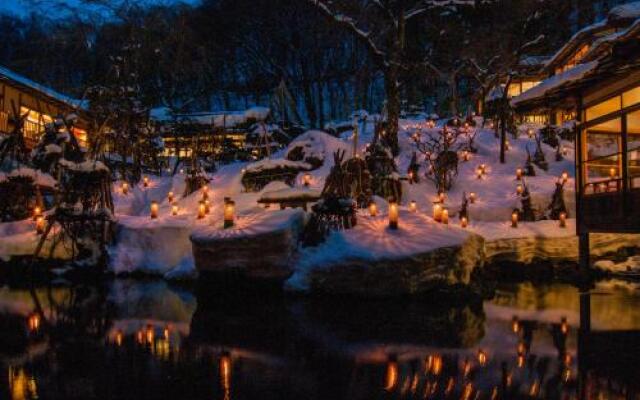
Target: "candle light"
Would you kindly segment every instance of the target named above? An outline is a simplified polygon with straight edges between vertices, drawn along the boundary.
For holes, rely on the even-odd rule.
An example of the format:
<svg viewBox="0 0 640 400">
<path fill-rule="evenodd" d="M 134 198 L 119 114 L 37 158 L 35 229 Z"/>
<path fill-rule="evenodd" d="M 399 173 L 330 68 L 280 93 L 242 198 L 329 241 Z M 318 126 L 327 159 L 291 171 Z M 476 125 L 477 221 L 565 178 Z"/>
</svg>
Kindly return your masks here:
<svg viewBox="0 0 640 400">
<path fill-rule="evenodd" d="M 568 150 L 566 146 L 563 146 L 562 148 L 562 152 L 563 156 L 567 156 L 568 154 Z"/>
<path fill-rule="evenodd" d="M 209 214 L 210 212 L 210 201 L 208 199 L 204 199 L 206 200 L 203 200 L 205 207 L 205 214 Z"/>
<path fill-rule="evenodd" d="M 438 195 L 438 200 L 439 202 L 444 204 L 446 196 L 444 192 L 439 192 Z"/>
<path fill-rule="evenodd" d="M 159 207 L 157 202 L 156 201 L 152 201 L 150 207 L 150 215 L 151 219 L 156 219 L 158 216 L 158 211 Z"/>
<path fill-rule="evenodd" d="M 477 179 L 482 179 L 483 173 L 482 169 L 479 166 L 476 171 Z"/>
<path fill-rule="evenodd" d="M 409 205 L 409 211 L 414 213 L 417 212 L 417 205 L 416 201 L 412 200 Z"/>
<path fill-rule="evenodd" d="M 470 192 L 469 197 L 470 203 L 473 204 L 474 204 L 476 200 L 476 196 L 475 192 Z"/>
<path fill-rule="evenodd" d="M 44 233 L 45 227 L 45 221 L 44 217 L 40 215 L 41 216 L 36 217 L 36 232 L 38 235 L 42 235 Z"/>
<path fill-rule="evenodd" d="M 485 366 L 488 360 L 488 358 L 486 353 L 484 350 L 480 349 L 478 352 L 478 362 L 481 366 Z"/>
<path fill-rule="evenodd" d="M 566 171 L 562 173 L 561 178 L 563 183 L 566 183 L 568 180 L 568 174 Z"/>
<path fill-rule="evenodd" d="M 309 173 L 305 173 L 303 176 L 303 183 L 305 187 L 309 187 L 310 185 L 311 179 L 311 175 Z"/>
<path fill-rule="evenodd" d="M 171 191 L 170 191 L 167 196 L 168 202 L 171 203 L 174 201 L 174 193 Z"/>
<path fill-rule="evenodd" d="M 565 212 L 561 212 L 559 216 L 559 226 L 562 228 L 566 228 L 566 218 L 567 216 Z"/>
<path fill-rule="evenodd" d="M 370 216 L 374 217 L 378 215 L 378 209 L 376 204 L 374 201 L 370 201 L 372 202 L 369 205 L 369 210 Z"/>
<path fill-rule="evenodd" d="M 534 133 L 533 129 L 528 129 L 527 133 L 528 133 L 529 138 L 533 138 Z"/>
<path fill-rule="evenodd" d="M 610 176 L 612 179 L 616 177 L 617 173 L 617 172 L 616 168 L 610 168 L 609 172 Z"/>
<path fill-rule="evenodd" d="M 144 178 L 143 176 L 143 185 L 145 188 L 149 186 L 149 179 L 146 175 Z"/>
<path fill-rule="evenodd" d="M 224 204 L 224 228 L 226 229 L 231 227 L 234 225 L 235 211 L 235 202 L 231 200 L 227 200 Z"/>
<path fill-rule="evenodd" d="M 468 218 L 466 217 L 461 217 L 460 220 L 460 224 L 462 228 L 466 228 L 468 225 Z"/>
<path fill-rule="evenodd" d="M 40 325 L 40 317 L 39 315 L 34 313 L 29 316 L 27 321 L 29 330 L 32 332 L 34 332 L 38 330 Z"/>
<path fill-rule="evenodd" d="M 394 201 L 390 201 L 389 204 L 389 228 L 392 229 L 398 229 L 398 226 L 399 212 L 397 203 Z"/>
<path fill-rule="evenodd" d="M 441 205 L 439 204 L 435 204 L 433 208 L 433 218 L 435 221 L 440 222 L 442 217 L 442 213 L 443 209 Z"/>
<path fill-rule="evenodd" d="M 178 206 L 174 204 L 172 206 L 172 215 L 174 216 L 178 215 Z"/>
<path fill-rule="evenodd" d="M 208 199 L 209 195 L 208 194 L 208 187 L 205 185 L 203 185 L 201 189 L 202 193 L 202 199 L 203 201 Z"/>
<path fill-rule="evenodd" d="M 197 217 L 198 219 L 202 219 L 205 217 L 206 213 L 206 207 L 204 201 L 200 201 L 198 207 L 198 212 Z"/>
<path fill-rule="evenodd" d="M 511 225 L 513 228 L 517 228 L 518 226 L 518 217 L 519 219 L 518 212 L 516 211 L 514 211 L 511 216 Z"/>
<path fill-rule="evenodd" d="M 125 195 L 127 195 L 129 191 L 129 186 L 127 182 L 123 182 L 121 186 L 122 193 Z"/>
<path fill-rule="evenodd" d="M 561 331 L 565 336 L 568 332 L 569 328 L 566 317 L 562 317 L 561 320 Z"/>
<path fill-rule="evenodd" d="M 442 210 L 441 221 L 443 224 L 448 224 L 449 218 L 449 213 L 447 209 L 443 209 L 445 210 Z"/>
<path fill-rule="evenodd" d="M 480 165 L 480 169 L 482 173 L 482 174 L 486 174 L 486 163 L 485 165 L 484 163 Z"/>
<path fill-rule="evenodd" d="M 521 168 L 518 168 L 516 171 L 516 178 L 519 182 L 522 178 L 523 172 Z"/>
<path fill-rule="evenodd" d="M 523 191 L 524 190 L 522 185 L 518 184 L 516 188 L 516 191 L 518 195 L 522 195 Z"/>
<path fill-rule="evenodd" d="M 469 161 L 470 157 L 470 155 L 469 151 L 465 150 L 464 152 L 463 150 L 463 161 Z"/>
</svg>

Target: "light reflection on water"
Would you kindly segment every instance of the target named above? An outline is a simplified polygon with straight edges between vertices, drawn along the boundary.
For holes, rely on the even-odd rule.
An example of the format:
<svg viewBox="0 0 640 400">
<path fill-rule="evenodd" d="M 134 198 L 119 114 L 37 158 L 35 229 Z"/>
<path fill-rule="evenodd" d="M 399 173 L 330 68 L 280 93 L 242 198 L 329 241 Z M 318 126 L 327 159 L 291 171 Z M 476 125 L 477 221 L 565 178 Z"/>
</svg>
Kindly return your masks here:
<svg viewBox="0 0 640 400">
<path fill-rule="evenodd" d="M 207 293 L 170 286 L 164 281 L 135 281 L 117 280 L 102 288 L 84 286 L 41 288 L 34 290 L 0 287 L 0 398 L 131 399 L 185 398 L 206 399 L 384 399 L 396 398 L 445 399 L 517 399 L 638 398 L 638 383 L 629 378 L 637 368 L 619 353 L 594 352 L 579 363 L 580 296 L 576 288 L 561 284 L 536 286 L 526 283 L 500 286 L 494 298 L 482 304 L 445 308 L 417 302 L 293 299 L 259 293 Z M 634 285 L 603 281 L 591 291 L 591 325 L 594 330 L 640 330 L 640 294 Z M 630 345 L 640 343 L 632 333 Z"/>
</svg>

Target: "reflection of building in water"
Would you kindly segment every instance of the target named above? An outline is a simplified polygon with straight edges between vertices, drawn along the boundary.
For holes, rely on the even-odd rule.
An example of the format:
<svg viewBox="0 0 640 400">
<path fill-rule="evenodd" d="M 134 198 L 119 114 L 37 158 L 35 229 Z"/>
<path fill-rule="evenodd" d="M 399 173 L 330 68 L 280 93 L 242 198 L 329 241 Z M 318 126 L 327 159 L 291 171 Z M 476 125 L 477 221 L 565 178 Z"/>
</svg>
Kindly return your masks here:
<svg viewBox="0 0 640 400">
<path fill-rule="evenodd" d="M 35 377 L 27 373 L 27 371 L 23 368 L 17 368 L 9 367 L 8 376 L 8 381 L 10 396 L 10 400 L 18 400 L 37 399 L 38 397 L 37 386 Z"/>
</svg>

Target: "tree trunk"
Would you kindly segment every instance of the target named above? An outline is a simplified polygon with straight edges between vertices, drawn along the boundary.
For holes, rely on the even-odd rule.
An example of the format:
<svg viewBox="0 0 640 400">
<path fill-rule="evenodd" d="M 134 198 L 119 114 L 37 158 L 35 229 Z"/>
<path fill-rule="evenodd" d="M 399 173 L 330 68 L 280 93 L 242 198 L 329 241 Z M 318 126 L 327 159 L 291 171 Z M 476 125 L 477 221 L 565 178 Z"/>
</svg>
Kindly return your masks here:
<svg viewBox="0 0 640 400">
<path fill-rule="evenodd" d="M 398 138 L 398 125 L 400 113 L 400 93 L 398 85 L 398 71 L 396 66 L 390 66 L 384 72 L 384 81 L 387 100 L 387 122 L 386 137 L 389 144 L 394 155 L 399 155 Z"/>
</svg>

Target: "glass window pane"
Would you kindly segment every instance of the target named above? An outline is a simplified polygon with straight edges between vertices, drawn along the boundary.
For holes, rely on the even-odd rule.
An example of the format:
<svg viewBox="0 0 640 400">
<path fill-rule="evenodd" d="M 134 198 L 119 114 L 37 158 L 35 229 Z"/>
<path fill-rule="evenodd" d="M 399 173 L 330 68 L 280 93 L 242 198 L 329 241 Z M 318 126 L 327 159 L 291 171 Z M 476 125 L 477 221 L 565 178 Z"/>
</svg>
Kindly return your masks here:
<svg viewBox="0 0 640 400">
<path fill-rule="evenodd" d="M 615 119 L 609 120 L 599 124 L 593 126 L 588 129 L 589 132 L 604 132 L 608 133 L 609 132 L 613 133 L 620 134 L 622 130 L 621 127 L 621 121 L 620 117 Z"/>
<path fill-rule="evenodd" d="M 623 107 L 627 107 L 640 103 L 640 87 L 639 87 L 632 89 L 624 93 L 623 93 L 622 97 Z"/>
<path fill-rule="evenodd" d="M 640 134 L 640 111 L 635 111 L 637 112 L 628 113 L 627 116 L 627 132 Z"/>
<path fill-rule="evenodd" d="M 604 182 L 599 189 L 594 187 L 592 189 L 604 191 L 609 190 L 607 181 L 618 179 L 620 177 L 621 143 L 621 119 L 617 118 L 592 127 L 588 129 L 585 136 L 586 140 L 586 154 L 584 155 L 585 163 L 585 177 L 587 183 Z M 611 181 L 612 189 L 617 187 L 617 181 Z"/>
<path fill-rule="evenodd" d="M 640 188 L 640 134 L 628 134 L 628 174 L 631 188 Z"/>
<path fill-rule="evenodd" d="M 607 114 L 620 110 L 621 106 L 621 101 L 620 96 L 617 96 L 611 99 L 610 99 L 591 107 L 587 108 L 586 113 L 586 120 L 589 121 Z"/>
</svg>

